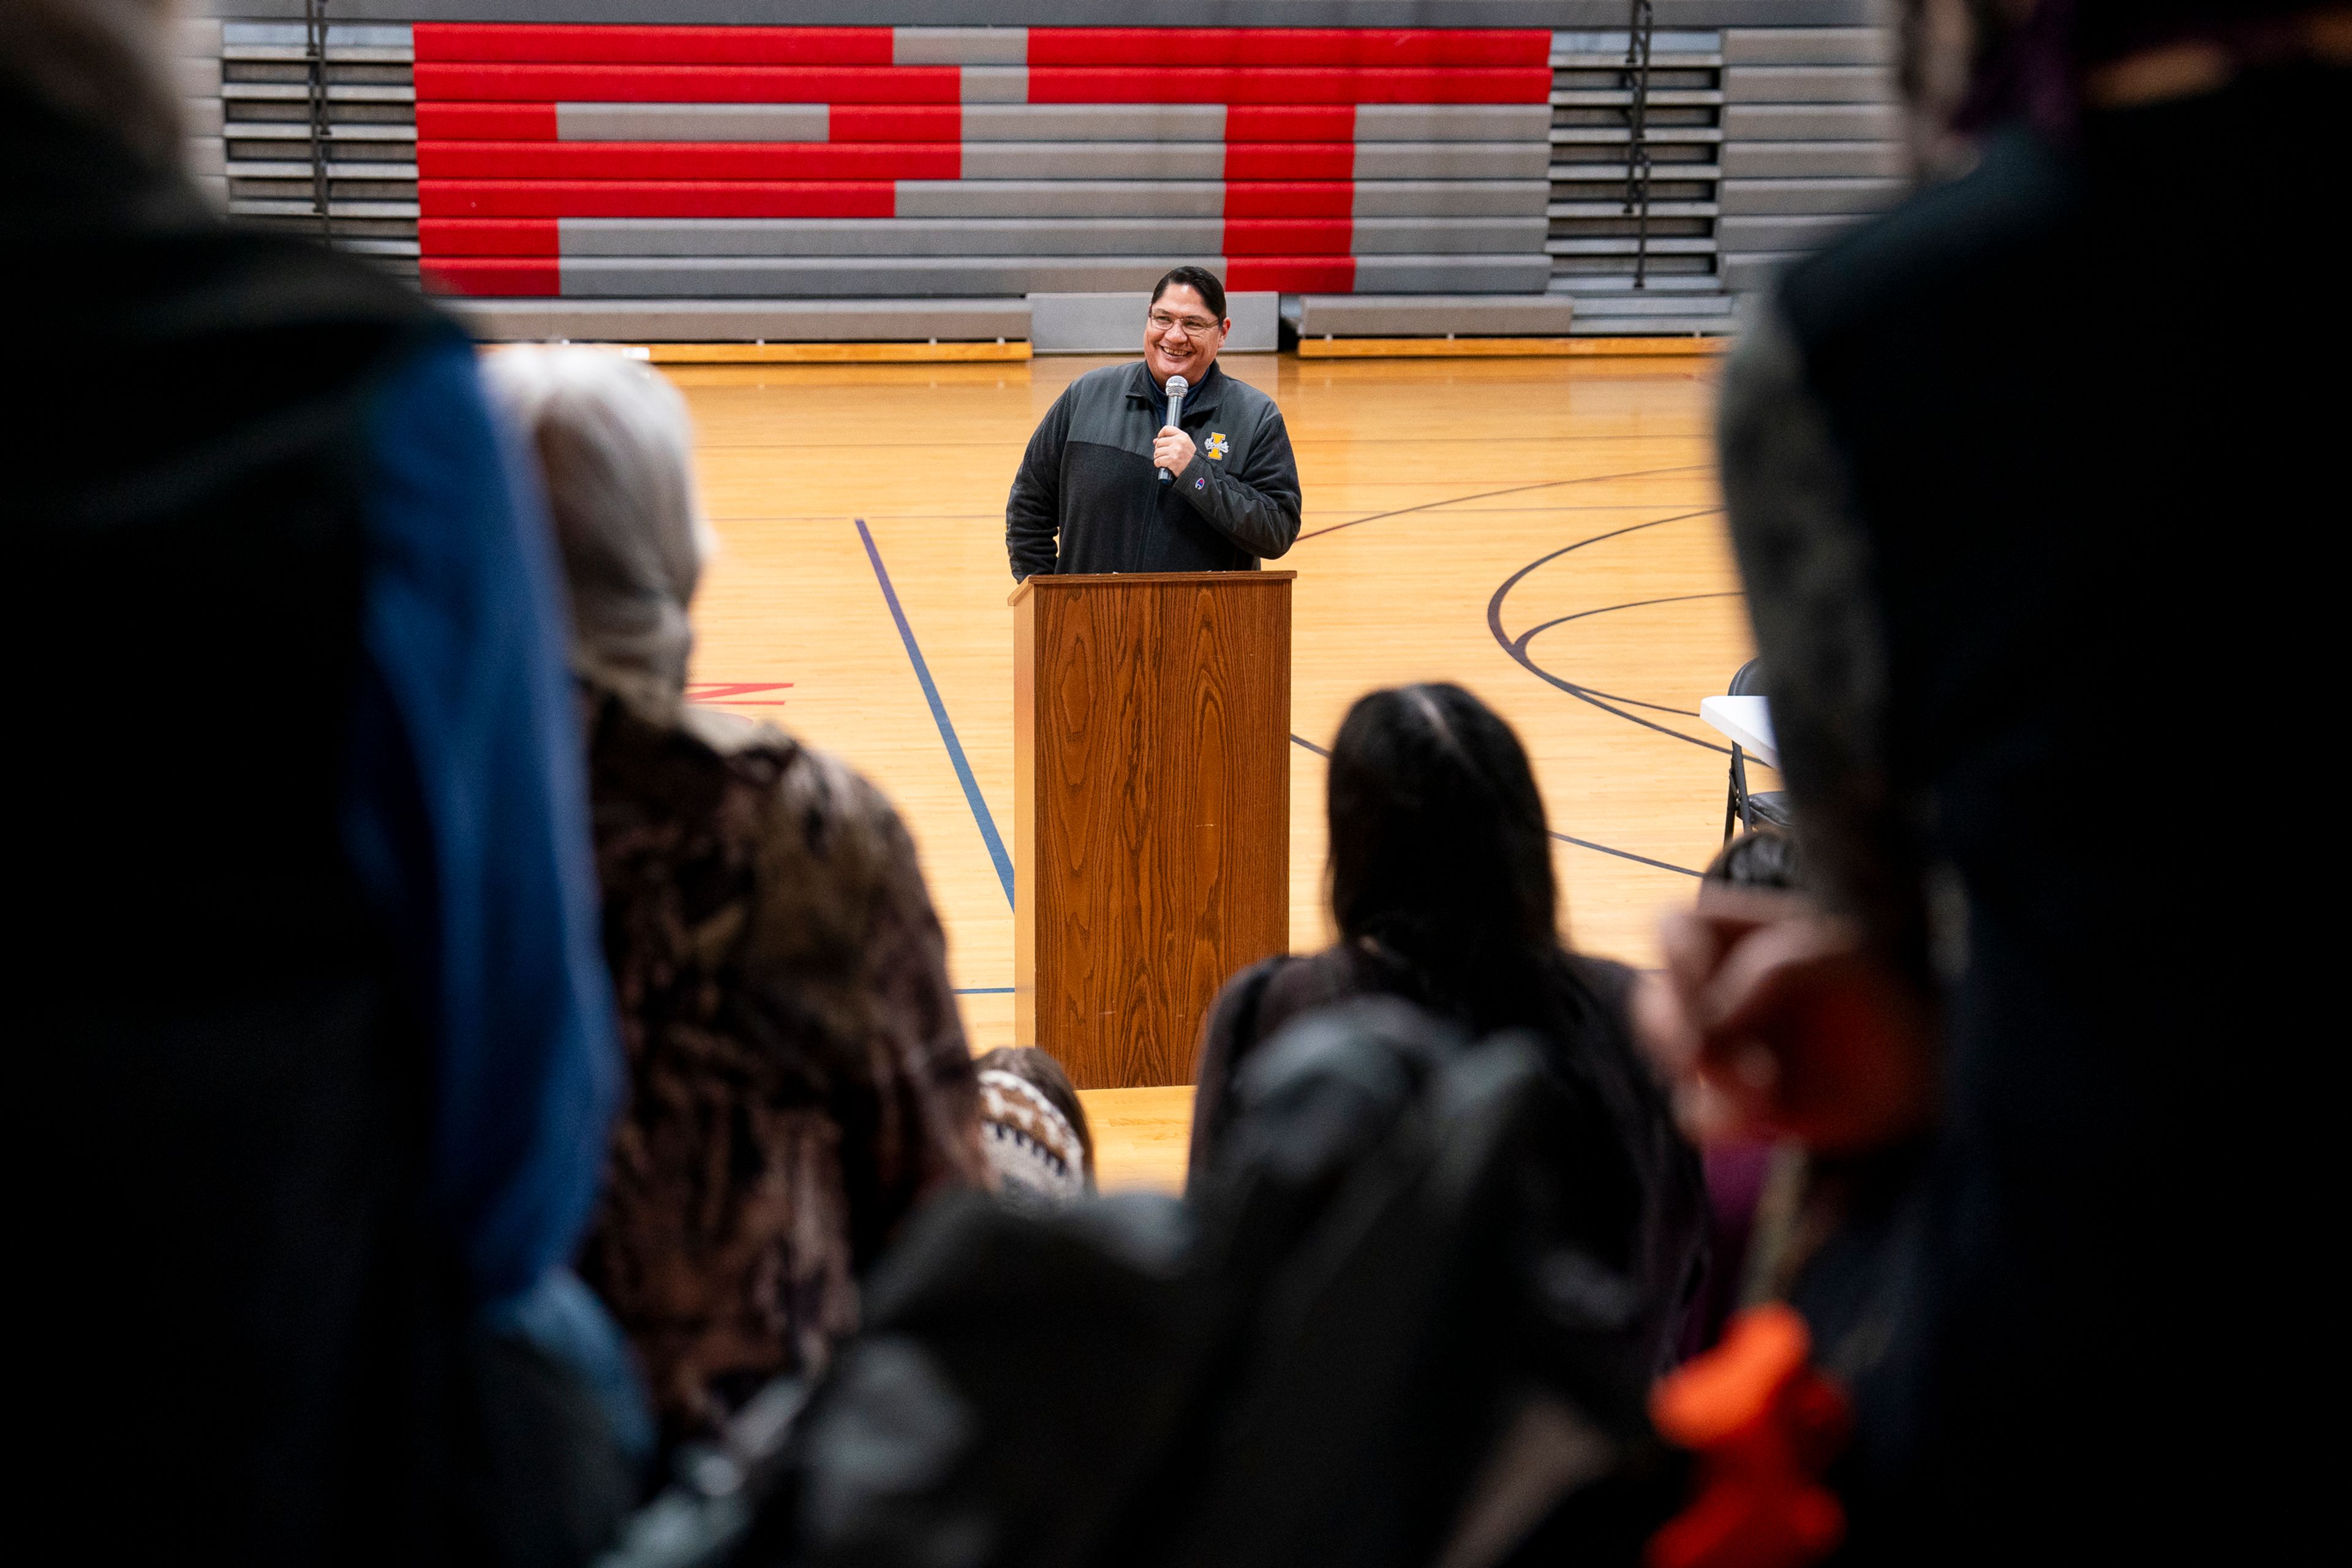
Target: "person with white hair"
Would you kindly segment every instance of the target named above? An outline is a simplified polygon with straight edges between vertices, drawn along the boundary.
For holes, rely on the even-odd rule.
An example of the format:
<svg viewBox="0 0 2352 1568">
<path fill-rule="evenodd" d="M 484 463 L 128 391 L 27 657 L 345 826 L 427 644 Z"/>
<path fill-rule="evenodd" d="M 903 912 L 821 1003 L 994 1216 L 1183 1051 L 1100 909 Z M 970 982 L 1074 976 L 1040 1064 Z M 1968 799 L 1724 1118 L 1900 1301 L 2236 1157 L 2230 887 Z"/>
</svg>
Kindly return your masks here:
<svg viewBox="0 0 2352 1568">
<path fill-rule="evenodd" d="M 858 1280 L 911 1209 L 939 1189 L 986 1185 L 973 1068 L 945 963 L 945 942 L 908 832 L 881 794 L 837 761 L 770 727 L 686 701 L 691 602 L 712 536 L 695 506 L 688 416 L 681 396 L 652 370 L 604 350 L 524 347 L 492 356 L 488 380 L 540 459 L 572 602 L 571 658 L 585 721 L 597 867 L 633 1098 L 614 1142 L 604 1198 L 580 1267 L 626 1329 L 644 1362 L 667 1441 L 708 1435 L 772 1376 L 820 1370 L 858 1321 Z"/>
</svg>

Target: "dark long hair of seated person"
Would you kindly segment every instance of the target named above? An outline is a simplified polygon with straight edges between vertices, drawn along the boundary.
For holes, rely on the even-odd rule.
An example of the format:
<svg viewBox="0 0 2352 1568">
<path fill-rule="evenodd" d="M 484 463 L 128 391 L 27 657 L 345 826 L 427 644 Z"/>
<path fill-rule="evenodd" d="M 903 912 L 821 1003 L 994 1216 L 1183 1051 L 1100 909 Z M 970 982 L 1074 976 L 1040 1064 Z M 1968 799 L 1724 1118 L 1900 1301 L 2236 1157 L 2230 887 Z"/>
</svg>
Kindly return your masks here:
<svg viewBox="0 0 2352 1568">
<path fill-rule="evenodd" d="M 1526 1029 L 1542 1041 L 1549 1062 L 1589 1108 L 1595 1135 L 1559 1153 L 1576 1164 L 1595 1230 L 1588 1244 L 1642 1285 L 1658 1359 L 1667 1359 L 1703 1267 L 1707 1211 L 1697 1156 L 1675 1126 L 1667 1096 L 1633 1048 L 1628 1016 L 1635 975 L 1623 965 L 1571 952 L 1562 944 L 1548 819 L 1526 752 L 1508 724 L 1467 690 L 1447 683 L 1375 690 L 1353 705 L 1332 748 L 1328 772 L 1329 901 L 1340 941 L 1313 956 L 1272 958 L 1233 977 L 1212 1006 L 1198 1064 L 1190 1164 L 1194 1181 L 1215 1162 L 1234 1111 L 1230 1089 L 1249 1055 L 1291 1019 L 1352 996 L 1402 997 L 1478 1035 Z"/>
</svg>

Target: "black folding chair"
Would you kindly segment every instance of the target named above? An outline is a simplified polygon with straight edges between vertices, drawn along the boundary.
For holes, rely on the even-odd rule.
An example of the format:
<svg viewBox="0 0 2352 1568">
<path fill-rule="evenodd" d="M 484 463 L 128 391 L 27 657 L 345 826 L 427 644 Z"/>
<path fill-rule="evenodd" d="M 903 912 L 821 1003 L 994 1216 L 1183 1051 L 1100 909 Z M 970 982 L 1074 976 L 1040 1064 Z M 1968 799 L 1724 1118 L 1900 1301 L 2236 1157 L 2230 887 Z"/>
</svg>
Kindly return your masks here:
<svg viewBox="0 0 2352 1568">
<path fill-rule="evenodd" d="M 1727 843 L 1737 830 L 1753 830 L 1761 825 L 1786 830 L 1790 826 L 1790 808 L 1786 792 L 1751 792 L 1748 787 L 1743 750 L 1736 742 L 1730 750 L 1729 785 L 1723 837 Z M 1750 659 L 1736 672 L 1727 688 L 1728 696 L 1763 696 L 1758 660 Z"/>
</svg>

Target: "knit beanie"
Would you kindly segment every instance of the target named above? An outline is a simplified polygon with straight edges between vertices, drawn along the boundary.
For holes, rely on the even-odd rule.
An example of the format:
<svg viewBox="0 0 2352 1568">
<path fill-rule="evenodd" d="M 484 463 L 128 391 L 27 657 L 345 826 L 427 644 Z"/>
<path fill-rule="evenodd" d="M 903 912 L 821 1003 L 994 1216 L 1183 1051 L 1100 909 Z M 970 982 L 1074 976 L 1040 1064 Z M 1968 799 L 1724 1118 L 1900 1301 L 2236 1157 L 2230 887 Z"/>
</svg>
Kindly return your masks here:
<svg viewBox="0 0 2352 1568">
<path fill-rule="evenodd" d="M 1082 1144 L 1070 1122 L 1036 1087 L 1012 1072 L 990 1068 L 978 1074 L 985 1150 L 1002 1196 L 1018 1206 L 1049 1208 L 1085 1195 L 1092 1185 Z"/>
</svg>

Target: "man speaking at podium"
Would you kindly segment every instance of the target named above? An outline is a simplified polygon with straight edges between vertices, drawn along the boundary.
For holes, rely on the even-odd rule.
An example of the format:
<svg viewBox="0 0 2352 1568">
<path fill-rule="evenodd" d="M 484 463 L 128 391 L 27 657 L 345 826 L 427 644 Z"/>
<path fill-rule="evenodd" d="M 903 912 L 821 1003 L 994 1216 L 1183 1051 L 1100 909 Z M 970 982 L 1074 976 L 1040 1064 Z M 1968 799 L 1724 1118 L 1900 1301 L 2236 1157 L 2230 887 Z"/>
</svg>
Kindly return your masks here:
<svg viewBox="0 0 2352 1568">
<path fill-rule="evenodd" d="M 1222 282 L 1206 268 L 1181 265 L 1162 277 L 1150 298 L 1141 363 L 1101 368 L 1079 377 L 1057 399 L 1030 442 L 1007 500 L 1006 542 L 1015 581 L 1038 574 L 1160 573 L 1255 569 L 1262 557 L 1279 557 L 1300 531 L 1301 489 L 1280 411 L 1266 395 L 1226 375 L 1214 363 L 1230 327 Z"/>
</svg>

